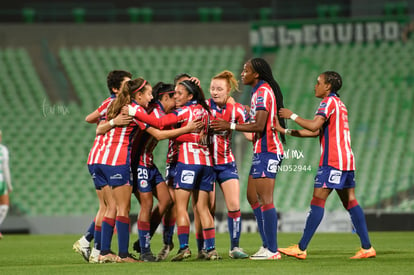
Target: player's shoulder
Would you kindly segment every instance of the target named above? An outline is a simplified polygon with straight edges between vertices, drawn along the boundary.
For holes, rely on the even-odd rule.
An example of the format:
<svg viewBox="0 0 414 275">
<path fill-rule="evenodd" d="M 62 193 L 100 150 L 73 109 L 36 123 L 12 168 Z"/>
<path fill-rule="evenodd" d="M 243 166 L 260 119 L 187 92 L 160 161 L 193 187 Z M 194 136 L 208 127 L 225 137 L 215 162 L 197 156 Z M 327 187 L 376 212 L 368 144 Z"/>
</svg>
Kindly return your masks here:
<svg viewBox="0 0 414 275">
<path fill-rule="evenodd" d="M 114 97 L 109 97 L 105 99 L 101 104 L 102 105 L 106 105 L 110 103 L 114 100 Z"/>
</svg>

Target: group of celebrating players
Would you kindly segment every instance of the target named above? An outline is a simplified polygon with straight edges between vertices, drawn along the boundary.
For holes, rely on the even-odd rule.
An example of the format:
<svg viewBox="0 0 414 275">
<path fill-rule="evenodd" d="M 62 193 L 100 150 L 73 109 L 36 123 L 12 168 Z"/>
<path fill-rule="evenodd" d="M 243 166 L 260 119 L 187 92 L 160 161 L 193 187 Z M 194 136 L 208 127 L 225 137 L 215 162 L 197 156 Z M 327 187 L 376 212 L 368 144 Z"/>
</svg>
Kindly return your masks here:
<svg viewBox="0 0 414 275">
<path fill-rule="evenodd" d="M 73 249 L 91 263 L 155 261 L 165 260 L 174 247 L 173 238 L 176 224 L 179 244 L 178 252 L 170 260 L 179 262 L 192 256 L 189 245 L 190 223 L 188 208 L 191 198 L 198 252 L 197 259 L 215 260 L 222 259 L 216 250 L 214 217 L 215 205 L 215 187 L 217 182 L 223 192 L 228 212 L 228 228 L 230 239 L 229 257 L 234 259 L 271 260 L 281 259 L 281 253 L 301 259 L 306 259 L 306 248 L 322 219 L 326 197 L 335 189 L 349 212 L 354 226 L 361 240 L 361 249 L 353 258 L 366 258 L 375 257 L 376 253 L 369 240 L 364 214 L 355 197 L 354 190 L 355 185 L 354 176 L 355 164 L 351 147 L 346 107 L 339 98 L 338 90 L 342 87 L 342 79 L 336 72 L 328 71 L 319 75 L 315 89 L 315 96 L 323 99 L 313 120 L 305 120 L 284 107 L 282 93 L 268 63 L 263 58 L 254 58 L 245 62 L 241 76 L 243 84 L 252 87 L 250 106 L 244 106 L 231 98 L 231 92 L 238 89 L 238 82 L 231 71 L 223 71 L 212 78 L 210 84 L 210 99 L 206 99 L 198 79 L 187 74 L 177 75 L 173 84 L 159 82 L 153 86 L 143 78 L 132 79 L 131 73 L 120 70 L 111 71 L 107 77 L 107 85 L 111 94 L 97 109 L 85 118 L 88 123 L 97 123 L 96 136 L 88 157 L 88 166 L 99 201 L 99 209 L 86 234 L 74 243 Z M 283 158 L 283 145 L 286 135 L 301 137 L 320 137 L 322 152 L 320 167 L 316 176 L 313 197 L 303 236 L 298 245 L 285 248 L 277 248 L 277 214 L 273 200 L 276 175 Z M 256 219 L 262 243 L 258 251 L 250 256 L 239 246 L 241 232 L 240 191 L 238 173 L 234 156 L 231 149 L 232 134 L 235 130 L 244 132 L 246 139 L 253 141 L 253 158 L 247 186 L 247 197 Z M 141 205 L 138 220 L 138 239 L 132 247 L 140 254 L 139 259 L 129 253 L 130 223 L 129 218 L 130 202 L 133 193 Z M 153 151 L 159 140 L 169 139 L 165 180 L 153 162 Z M 163 247 L 156 257 L 151 250 L 151 239 L 160 223 L 163 224 Z M 118 254 L 111 251 L 111 243 L 115 227 L 118 240 Z M 286 122 L 289 118 L 305 129 L 299 130 L 286 129 Z M 154 206 L 153 196 L 159 202 Z M 94 244 L 91 250 L 90 244 L 93 239 Z"/>
</svg>

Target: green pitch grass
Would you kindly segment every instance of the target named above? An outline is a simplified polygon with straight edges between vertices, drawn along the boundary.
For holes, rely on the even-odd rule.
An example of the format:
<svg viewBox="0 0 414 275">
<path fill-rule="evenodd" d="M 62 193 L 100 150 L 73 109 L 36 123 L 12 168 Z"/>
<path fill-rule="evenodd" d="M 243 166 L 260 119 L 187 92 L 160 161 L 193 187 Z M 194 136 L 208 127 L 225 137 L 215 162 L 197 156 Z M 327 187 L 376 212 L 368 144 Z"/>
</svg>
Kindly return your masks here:
<svg viewBox="0 0 414 275">
<path fill-rule="evenodd" d="M 0 275 L 13 274 L 154 274 L 219 274 L 223 275 L 252 274 L 383 274 L 414 274 L 414 232 L 370 232 L 370 238 L 377 251 L 377 257 L 372 259 L 354 260 L 348 259 L 359 249 L 359 240 L 355 234 L 349 233 L 316 233 L 308 249 L 308 258 L 304 260 L 283 256 L 281 260 L 273 261 L 232 260 L 228 256 L 228 248 L 229 238 L 227 234 L 217 234 L 217 246 L 219 253 L 223 256 L 222 260 L 213 262 L 196 260 L 196 247 L 193 234 L 190 236 L 191 240 L 190 244 L 193 254 L 192 258 L 183 262 L 173 262 L 167 261 L 156 263 L 108 264 L 88 264 L 81 257 L 72 250 L 72 244 L 81 236 L 72 235 L 5 235 L 3 240 L 0 240 Z M 247 233 L 242 235 L 241 244 L 245 251 L 251 254 L 257 251 L 260 245 L 258 234 Z M 278 237 L 279 247 L 285 247 L 297 242 L 301 235 L 297 233 L 280 233 Z M 158 233 L 152 240 L 153 253 L 157 253 L 161 247 L 161 237 Z M 114 235 L 113 250 L 117 248 L 116 237 Z M 136 237 L 135 233 L 131 238 L 131 246 Z M 174 249 L 172 254 L 176 253 L 178 249 Z M 174 243 L 178 243 L 176 238 Z"/>
</svg>

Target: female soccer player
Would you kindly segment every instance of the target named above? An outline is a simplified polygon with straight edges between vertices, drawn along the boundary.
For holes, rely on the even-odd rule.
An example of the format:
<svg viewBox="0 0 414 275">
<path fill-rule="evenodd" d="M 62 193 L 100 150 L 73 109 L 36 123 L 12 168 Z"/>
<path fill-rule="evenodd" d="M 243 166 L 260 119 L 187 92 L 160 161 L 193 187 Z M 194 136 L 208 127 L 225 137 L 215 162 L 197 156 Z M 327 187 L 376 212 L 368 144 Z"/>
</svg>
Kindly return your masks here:
<svg viewBox="0 0 414 275">
<path fill-rule="evenodd" d="M 342 78 L 337 72 L 331 71 L 326 71 L 318 76 L 315 88 L 315 96 L 322 99 L 315 116 L 313 120 L 308 120 L 300 117 L 288 109 L 283 108 L 279 111 L 280 117 L 289 118 L 305 129 L 299 130 L 295 130 L 285 129 L 286 134 L 298 137 L 320 137 L 321 151 L 322 152 L 318 171 L 315 179 L 313 195 L 303 234 L 299 244 L 286 248 L 278 249 L 281 253 L 301 259 L 305 259 L 307 255 L 306 249 L 323 217 L 325 202 L 332 190 L 336 190 L 345 208 L 350 214 L 352 222 L 360 239 L 362 248 L 350 259 L 370 258 L 376 256 L 376 252 L 370 242 L 366 223 L 363 211 L 356 200 L 355 191 L 355 161 L 351 146 L 350 134 L 348 120 L 348 112 L 344 103 L 340 100 L 338 92 L 342 86 Z"/>
<path fill-rule="evenodd" d="M 180 144 L 179 151 L 179 157 L 176 169 L 177 174 L 174 180 L 177 215 L 177 226 L 178 236 L 180 243 L 180 248 L 176 256 L 173 257 L 172 261 L 180 261 L 191 256 L 191 252 L 189 249 L 189 236 L 190 222 L 187 209 L 191 193 L 193 196 L 203 229 L 203 233 L 206 244 L 207 255 L 207 259 L 212 260 L 218 260 L 220 257 L 215 249 L 215 235 L 214 220 L 209 209 L 209 194 L 213 189 L 214 179 L 211 156 L 207 145 L 200 142 L 202 133 L 191 133 L 193 142 L 185 141 Z M 150 119 L 135 112 L 134 108 L 130 106 L 128 111 L 130 115 L 134 116 L 141 120 L 158 128 L 162 128 L 169 125 L 173 125 L 178 123 L 180 127 L 187 125 L 191 121 L 199 119 L 207 123 L 209 113 L 209 109 L 205 101 L 204 95 L 200 87 L 191 81 L 186 80 L 179 83 L 176 88 L 175 98 L 178 109 L 172 113 L 165 116 L 158 120 Z"/>
<path fill-rule="evenodd" d="M 170 139 L 169 141 L 167 157 L 166 162 L 166 182 L 169 188 L 170 193 L 173 203 L 169 209 L 165 213 L 162 220 L 163 224 L 163 242 L 164 244 L 157 256 L 157 261 L 165 260 L 168 256 L 171 251 L 174 247 L 173 241 L 173 237 L 176 219 L 175 199 L 174 190 L 173 184 L 176 173 L 176 167 L 178 160 L 178 144 L 175 139 Z M 190 80 L 194 82 L 199 86 L 200 82 L 198 78 L 194 77 L 187 73 L 179 73 L 174 79 L 174 88 L 182 81 L 186 80 Z M 193 209 L 195 209 L 194 200 L 192 200 L 193 205 Z M 196 215 L 194 219 L 198 218 Z M 174 103 L 175 105 L 175 101 L 173 97 Z M 202 230 L 200 224 L 200 228 L 202 232 Z M 197 211 L 192 211 L 195 213 Z"/>
<path fill-rule="evenodd" d="M 193 123 L 189 123 L 184 127 L 178 129 L 167 131 L 161 131 L 152 127 L 147 128 L 145 133 L 139 136 L 135 137 L 132 150 L 132 160 L 131 167 L 134 180 L 134 184 L 137 184 L 136 196 L 139 200 L 141 207 L 138 219 L 138 227 L 140 250 L 141 255 L 139 260 L 146 261 L 157 261 L 153 255 L 150 248 L 150 240 L 159 224 L 164 213 L 170 208 L 172 201 L 168 188 L 162 176 L 153 162 L 153 152 L 159 140 L 178 136 L 197 129 L 191 125 L 198 125 Z M 154 86 L 153 95 L 155 99 L 151 107 L 152 110 L 150 114 L 154 119 L 159 119 L 167 113 L 171 112 L 175 106 L 175 102 L 171 96 L 175 93 L 173 85 L 166 85 L 163 83 L 158 83 Z M 153 210 L 153 195 L 157 198 L 158 203 Z M 175 133 L 175 135 L 167 135 L 160 136 L 159 133 L 166 133 Z M 197 123 L 202 126 L 202 122 Z"/>
<path fill-rule="evenodd" d="M 228 212 L 228 229 L 230 237 L 230 247 L 229 256 L 234 259 L 247 258 L 248 256 L 239 246 L 239 242 L 241 231 L 240 192 L 239 179 L 235 159 L 231 149 L 231 145 L 232 131 L 213 131 L 211 138 L 211 142 L 212 146 L 211 150 L 213 157 L 214 169 L 216 176 L 216 180 L 223 192 Z M 221 118 L 231 123 L 237 123 L 242 124 L 248 121 L 248 116 L 243 105 L 239 103 L 228 103 L 231 98 L 230 94 L 232 90 L 238 90 L 238 83 L 232 72 L 228 71 L 223 71 L 212 78 L 210 85 L 210 91 L 211 97 L 208 101 L 212 114 L 212 119 L 217 118 Z"/>
<path fill-rule="evenodd" d="M 10 202 L 9 201 L 9 193 L 13 190 L 11 182 L 10 170 L 9 165 L 9 153 L 7 147 L 1 144 L 2 140 L 2 132 L 0 129 L 0 227 L 7 215 L 9 207 Z M 0 231 L 0 239 L 4 238 Z"/>
<path fill-rule="evenodd" d="M 223 119 L 217 119 L 211 122 L 211 126 L 215 131 L 235 130 L 254 133 L 253 140 L 253 147 L 254 151 L 252 165 L 248 181 L 247 194 L 247 198 L 253 209 L 257 222 L 263 245 L 258 252 L 249 257 L 253 260 L 276 260 L 281 258 L 280 254 L 277 250 L 277 213 L 274 205 L 273 198 L 276 174 L 283 157 L 283 147 L 276 130 L 281 129 L 280 125 L 284 126 L 285 121 L 277 117 L 277 110 L 283 107 L 283 97 L 279 85 L 273 77 L 272 71 L 268 63 L 263 58 L 253 58 L 245 63 L 243 71 L 241 75 L 243 84 L 252 86 L 253 90 L 251 100 L 250 119 L 250 123 L 242 124 L 230 123 Z M 282 134 L 282 142 L 285 138 Z"/>
<path fill-rule="evenodd" d="M 121 108 L 127 104 L 132 104 L 135 108 L 140 109 L 146 108 L 152 97 L 152 88 L 147 81 L 141 78 L 127 81 L 123 86 L 121 92 L 108 108 L 107 117 L 107 123 L 100 124 L 97 129 L 97 134 L 105 133 L 101 145 L 97 150 L 95 160 L 96 165 L 95 174 L 96 177 L 101 177 L 107 181 L 112 189 L 112 194 L 116 204 L 116 217 L 115 222 L 118 234 L 118 256 L 114 259 L 114 255 L 110 253 L 110 230 L 107 230 L 106 222 L 103 222 L 102 231 L 102 238 L 100 262 L 110 262 L 115 260 L 118 262 L 136 262 L 137 260 L 128 252 L 129 238 L 129 221 L 130 199 L 132 191 L 132 186 L 130 180 L 130 152 L 132 140 L 138 125 L 141 131 L 145 129 L 146 125 L 133 119 L 129 126 L 119 127 L 115 127 L 107 131 L 108 123 L 110 127 L 114 126 L 114 118 L 121 113 Z M 112 219 L 115 217 L 108 217 L 107 218 Z"/>
<path fill-rule="evenodd" d="M 94 220 L 90 225 L 85 235 L 74 243 L 73 248 L 76 252 L 83 256 L 84 259 L 92 263 L 97 263 L 101 247 L 101 236 L 102 220 L 104 219 L 105 213 L 108 210 L 107 217 L 111 216 L 115 217 L 115 213 L 116 209 L 114 201 L 107 182 L 98 182 L 96 177 L 94 175 L 94 161 L 96 148 L 98 148 L 101 144 L 103 136 L 101 135 L 96 135 L 95 138 L 94 143 L 88 155 L 88 169 L 94 181 L 96 192 L 99 202 L 99 208 Z M 93 112 L 86 116 L 85 121 L 89 123 L 96 123 L 98 124 L 105 118 L 108 107 L 112 101 L 117 95 L 119 93 L 124 82 L 130 80 L 132 76 L 132 73 L 122 70 L 113 70 L 108 73 L 107 78 L 107 86 L 111 96 L 104 100 L 102 104 Z M 114 119 L 115 124 L 120 126 L 129 124 L 131 121 L 131 117 L 120 115 Z M 94 245 L 91 253 L 90 246 L 90 242 L 94 239 Z M 106 223 L 111 223 L 111 221 L 105 220 Z M 113 225 L 115 222 L 113 219 Z"/>
</svg>

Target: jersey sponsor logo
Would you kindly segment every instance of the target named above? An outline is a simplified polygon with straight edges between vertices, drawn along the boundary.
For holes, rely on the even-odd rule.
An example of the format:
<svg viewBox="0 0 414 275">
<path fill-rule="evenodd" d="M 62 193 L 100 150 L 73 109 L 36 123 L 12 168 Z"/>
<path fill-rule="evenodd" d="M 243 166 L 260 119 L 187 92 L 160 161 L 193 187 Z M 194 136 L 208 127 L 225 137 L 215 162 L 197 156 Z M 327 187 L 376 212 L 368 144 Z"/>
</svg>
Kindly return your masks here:
<svg viewBox="0 0 414 275">
<path fill-rule="evenodd" d="M 196 119 L 200 119 L 202 118 L 204 114 L 204 110 L 202 109 L 194 109 L 193 111 L 193 115 L 194 115 Z"/>
<path fill-rule="evenodd" d="M 328 181 L 329 183 L 338 184 L 339 184 L 341 179 L 342 173 L 342 171 L 335 170 L 331 170 L 330 173 Z"/>
<path fill-rule="evenodd" d="M 122 175 L 118 173 L 119 174 L 117 174 L 110 176 L 110 179 L 123 179 Z"/>
<path fill-rule="evenodd" d="M 193 184 L 195 175 L 195 172 L 190 170 L 183 170 L 181 174 L 181 182 L 187 184 Z"/>
<path fill-rule="evenodd" d="M 280 161 L 276 160 L 270 159 L 268 163 L 267 170 L 268 172 L 275 173 L 277 172 L 277 169 L 279 162 Z"/>
<path fill-rule="evenodd" d="M 140 185 L 142 188 L 146 188 L 148 185 L 148 184 L 147 180 L 142 180 L 140 181 Z"/>
</svg>

